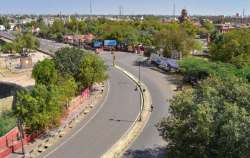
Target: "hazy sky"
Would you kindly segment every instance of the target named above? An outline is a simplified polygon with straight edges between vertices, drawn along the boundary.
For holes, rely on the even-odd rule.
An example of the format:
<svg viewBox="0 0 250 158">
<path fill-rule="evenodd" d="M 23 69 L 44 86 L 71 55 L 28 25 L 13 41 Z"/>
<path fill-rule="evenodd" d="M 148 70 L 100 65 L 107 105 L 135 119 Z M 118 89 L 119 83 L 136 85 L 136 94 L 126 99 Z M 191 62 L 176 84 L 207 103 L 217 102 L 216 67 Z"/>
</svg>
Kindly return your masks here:
<svg viewBox="0 0 250 158">
<path fill-rule="evenodd" d="M 1 0 L 0 7 L 0 14 L 9 14 L 13 13 L 30 14 L 48 14 L 46 13 L 54 14 L 58 14 L 60 11 L 64 14 L 72 14 L 76 13 L 81 14 L 90 14 L 90 0 Z M 119 14 L 119 6 L 122 6 L 124 8 L 123 14 L 152 14 L 173 15 L 173 0 L 92 0 L 93 12 L 95 14 Z M 190 14 L 197 14 L 216 15 L 220 14 L 229 15 L 234 15 L 239 12 L 241 15 L 244 7 L 246 9 L 245 14 L 248 15 L 250 14 L 250 0 L 176 0 L 176 14 L 180 12 L 181 8 L 186 8 Z"/>
</svg>

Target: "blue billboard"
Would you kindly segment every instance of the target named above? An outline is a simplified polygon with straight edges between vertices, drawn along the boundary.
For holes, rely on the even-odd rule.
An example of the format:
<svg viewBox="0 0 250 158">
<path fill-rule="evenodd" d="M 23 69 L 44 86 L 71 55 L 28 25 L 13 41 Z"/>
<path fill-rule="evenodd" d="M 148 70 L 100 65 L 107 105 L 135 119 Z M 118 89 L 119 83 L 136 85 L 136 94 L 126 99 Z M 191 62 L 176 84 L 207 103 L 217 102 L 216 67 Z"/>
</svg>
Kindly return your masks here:
<svg viewBox="0 0 250 158">
<path fill-rule="evenodd" d="M 117 41 L 115 40 L 104 40 L 104 46 L 117 46 Z"/>
<path fill-rule="evenodd" d="M 95 48 L 99 48 L 103 46 L 103 42 L 101 41 L 94 41 L 94 45 L 93 43 L 94 47 Z"/>
</svg>

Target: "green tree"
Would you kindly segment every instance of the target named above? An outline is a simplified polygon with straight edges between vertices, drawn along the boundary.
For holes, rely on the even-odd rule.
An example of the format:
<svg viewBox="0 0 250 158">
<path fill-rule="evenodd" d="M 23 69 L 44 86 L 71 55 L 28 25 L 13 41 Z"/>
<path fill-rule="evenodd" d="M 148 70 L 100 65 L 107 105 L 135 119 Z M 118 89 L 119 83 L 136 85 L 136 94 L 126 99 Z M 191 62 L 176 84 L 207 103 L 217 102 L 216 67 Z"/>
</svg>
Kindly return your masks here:
<svg viewBox="0 0 250 158">
<path fill-rule="evenodd" d="M 238 78 L 233 77 L 229 78 L 219 78 L 213 77 L 202 82 L 197 88 L 185 90 L 176 96 L 174 98 L 171 102 L 170 111 L 170 115 L 162 120 L 158 125 L 158 130 L 160 131 L 160 135 L 168 142 L 168 152 L 167 157 L 184 158 L 223 158 L 227 157 L 234 158 L 248 158 L 250 155 L 250 149 L 248 145 L 250 142 L 250 93 L 250 85 Z"/>
<path fill-rule="evenodd" d="M 80 72 L 78 77 L 78 81 L 82 84 L 79 86 L 83 88 L 90 87 L 95 83 L 98 82 L 101 82 L 107 79 L 107 71 L 106 73 L 107 68 L 104 62 L 101 58 L 94 54 L 87 53 L 86 55 L 85 53 L 83 60 L 81 61 L 80 68 Z"/>
<path fill-rule="evenodd" d="M 56 83 L 58 80 L 58 73 L 56 68 L 55 65 L 54 61 L 50 59 L 45 59 L 45 60 L 38 62 L 34 67 L 32 71 L 32 76 L 35 80 L 37 85 L 38 84 L 51 85 L 56 84 Z"/>
<path fill-rule="evenodd" d="M 206 32 L 210 34 L 214 32 L 216 30 L 215 25 L 211 22 L 207 20 L 203 20 L 202 22 L 202 26 L 206 31 Z"/>
<path fill-rule="evenodd" d="M 67 33 L 69 34 L 73 34 L 71 33 L 76 34 L 80 34 L 85 33 L 86 29 L 86 23 L 84 21 L 80 21 L 75 18 L 76 17 L 71 17 L 70 20 L 65 23 L 65 27 L 67 28 Z"/>
<path fill-rule="evenodd" d="M 0 19 L 0 25 L 3 25 L 6 29 L 10 29 L 10 20 L 6 17 L 5 16 L 1 16 Z"/>
<path fill-rule="evenodd" d="M 21 34 L 17 35 L 17 39 L 14 42 L 15 47 L 16 45 L 16 52 L 18 53 L 22 53 L 20 54 L 24 55 L 28 53 L 32 50 L 33 50 L 37 49 L 40 45 L 40 43 L 38 39 L 31 34 L 33 33 L 28 33 L 30 32 L 26 33 L 22 35 Z"/>
<path fill-rule="evenodd" d="M 8 43 L 4 44 L 1 48 L 1 51 L 4 53 L 12 53 L 10 54 L 14 53 L 15 49 L 15 45 L 12 43 Z"/>
<path fill-rule="evenodd" d="M 72 76 L 76 79 L 78 74 L 80 73 L 80 65 L 82 61 L 83 57 L 86 52 L 80 49 L 74 48 L 62 48 L 62 49 L 57 51 L 55 54 L 55 58 L 54 58 L 56 66 L 56 67 L 60 73 L 64 76 Z"/>
<path fill-rule="evenodd" d="M 59 96 L 58 87 L 54 86 L 51 86 L 49 90 L 45 85 L 37 84 L 30 92 L 28 91 L 22 91 L 18 93 L 15 113 L 18 118 L 22 118 L 24 122 L 25 126 L 30 133 L 34 132 L 35 131 L 42 131 L 59 125 L 63 110 L 63 105 L 59 104 L 58 99 L 59 101 Z"/>
<path fill-rule="evenodd" d="M 49 37 L 48 32 L 49 34 L 49 28 L 45 23 L 42 17 L 39 17 L 36 23 L 36 25 L 40 30 L 38 34 L 38 36 L 44 38 L 48 38 Z"/>
<path fill-rule="evenodd" d="M 201 58 L 191 57 L 190 57 L 182 59 L 179 63 L 180 69 L 182 74 L 184 75 L 184 79 L 188 79 L 201 80 L 205 79 L 210 76 L 214 76 L 223 77 L 227 76 L 228 77 L 237 77 L 250 81 L 250 67 L 239 68 L 232 64 L 219 62 L 214 62 Z"/>
<path fill-rule="evenodd" d="M 49 27 L 48 35 L 49 37 L 50 38 L 58 41 L 61 42 L 63 41 L 63 36 L 66 32 L 66 30 L 65 25 L 63 21 L 59 19 L 57 19 L 53 22 L 52 26 Z"/>
<path fill-rule="evenodd" d="M 250 66 L 250 29 L 240 29 L 238 30 L 234 30 L 227 33 L 223 34 L 216 38 L 214 42 L 211 44 L 210 49 L 211 58 L 216 61 L 220 61 L 234 64 L 238 66 Z"/>
<path fill-rule="evenodd" d="M 50 28 L 51 33 L 55 34 L 58 33 L 64 33 L 65 29 L 64 26 L 64 22 L 62 20 L 58 19 L 56 19 L 53 23 L 51 27 Z"/>
<path fill-rule="evenodd" d="M 59 99 L 59 104 L 63 104 L 68 106 L 69 105 L 69 101 L 76 95 L 77 89 L 77 84 L 74 79 L 73 77 L 69 76 L 67 77 L 62 78 L 64 77 L 62 77 L 59 79 L 57 83 L 60 96 Z"/>
<path fill-rule="evenodd" d="M 136 29 L 128 24 L 129 23 L 121 22 L 115 22 L 117 23 L 112 22 L 112 24 L 110 23 L 106 23 L 100 26 L 100 30 L 101 34 L 99 37 L 99 38 L 104 40 L 107 39 L 114 39 L 121 43 L 127 44 L 129 45 L 133 45 L 138 43 L 139 34 L 138 33 Z"/>
<path fill-rule="evenodd" d="M 186 31 L 189 36 L 195 37 L 196 36 L 198 31 L 198 27 L 191 21 L 185 21 L 179 25 Z"/>
<path fill-rule="evenodd" d="M 164 50 L 163 55 L 167 57 L 171 57 L 172 53 L 175 51 L 179 52 L 183 55 L 181 56 L 186 56 L 190 54 L 193 49 L 194 51 L 195 47 L 195 42 L 196 42 L 192 36 L 188 35 L 186 31 L 184 29 L 180 28 L 177 28 L 173 29 L 165 29 L 156 33 L 154 39 L 154 43 L 157 48 L 163 48 Z M 162 40 L 159 40 L 160 39 Z"/>
<path fill-rule="evenodd" d="M 1 48 L 3 52 L 14 53 L 12 52 L 20 53 L 22 55 L 27 55 L 32 50 L 33 50 L 37 49 L 40 45 L 40 44 L 39 40 L 30 33 L 27 33 L 23 34 L 16 34 L 17 38 L 11 43 L 6 43 L 6 44 L 1 47 L 3 48 Z"/>
</svg>

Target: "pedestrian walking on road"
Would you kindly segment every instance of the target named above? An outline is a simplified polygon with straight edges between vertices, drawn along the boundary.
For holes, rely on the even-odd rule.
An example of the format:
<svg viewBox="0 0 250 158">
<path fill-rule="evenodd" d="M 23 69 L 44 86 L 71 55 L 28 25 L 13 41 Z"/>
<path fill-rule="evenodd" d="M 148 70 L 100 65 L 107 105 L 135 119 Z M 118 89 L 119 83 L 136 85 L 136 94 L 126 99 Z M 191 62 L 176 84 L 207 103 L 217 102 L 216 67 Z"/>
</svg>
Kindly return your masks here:
<svg viewBox="0 0 250 158">
<path fill-rule="evenodd" d="M 151 107 L 151 112 L 153 112 L 154 108 L 152 104 Z"/>
</svg>

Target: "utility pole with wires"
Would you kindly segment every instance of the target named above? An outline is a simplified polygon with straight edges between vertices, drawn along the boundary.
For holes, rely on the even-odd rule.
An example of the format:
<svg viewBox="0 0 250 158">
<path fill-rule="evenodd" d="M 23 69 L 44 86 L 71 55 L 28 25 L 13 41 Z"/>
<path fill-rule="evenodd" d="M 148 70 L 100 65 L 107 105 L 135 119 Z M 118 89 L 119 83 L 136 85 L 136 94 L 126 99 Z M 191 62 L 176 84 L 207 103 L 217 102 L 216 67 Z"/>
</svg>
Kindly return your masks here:
<svg viewBox="0 0 250 158">
<path fill-rule="evenodd" d="M 173 16 L 175 20 L 176 14 L 176 5 L 175 0 L 173 0 Z"/>
<path fill-rule="evenodd" d="M 119 6 L 119 16 L 121 17 L 123 14 L 123 6 Z"/>
<path fill-rule="evenodd" d="M 90 15 L 92 16 L 93 9 L 92 4 L 92 0 L 90 0 Z"/>
<path fill-rule="evenodd" d="M 242 17 L 242 24 L 244 24 L 244 23 L 245 19 L 244 21 L 245 17 L 245 8 L 243 8 Z"/>
</svg>

